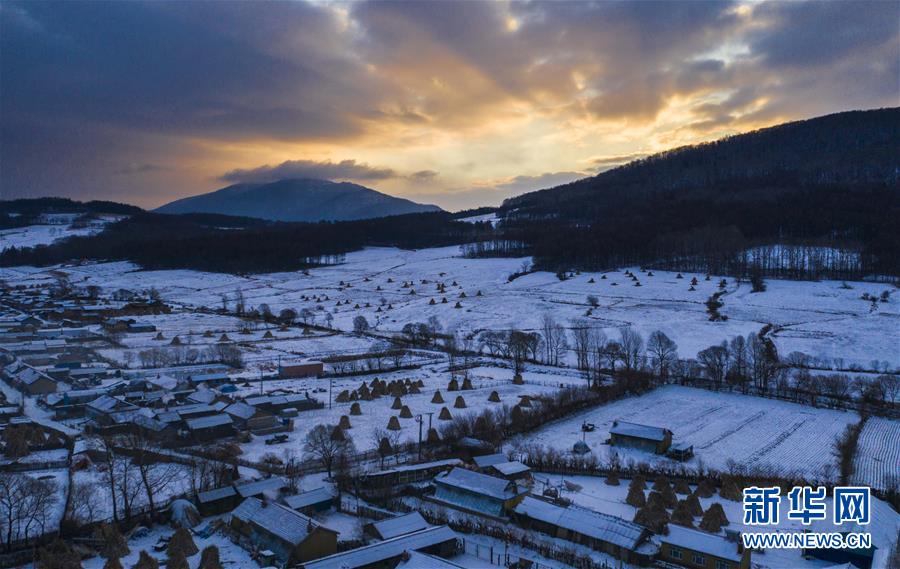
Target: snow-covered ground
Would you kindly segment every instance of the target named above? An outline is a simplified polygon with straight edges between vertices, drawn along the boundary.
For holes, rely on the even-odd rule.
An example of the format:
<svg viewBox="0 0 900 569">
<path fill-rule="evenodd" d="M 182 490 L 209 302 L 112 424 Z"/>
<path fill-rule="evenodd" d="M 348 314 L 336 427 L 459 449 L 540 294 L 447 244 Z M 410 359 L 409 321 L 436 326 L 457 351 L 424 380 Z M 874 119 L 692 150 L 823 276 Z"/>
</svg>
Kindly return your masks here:
<svg viewBox="0 0 900 569">
<path fill-rule="evenodd" d="M 622 479 L 619 486 L 606 485 L 604 478 L 588 476 L 564 476 L 552 474 L 535 473 L 538 489 L 546 483 L 558 488 L 561 496 L 581 506 L 630 520 L 634 518 L 636 509 L 625 502 L 630 480 Z M 864 530 L 871 533 L 874 545 L 878 548 L 873 567 L 886 567 L 887 557 L 893 545 L 897 541 L 900 528 L 900 515 L 887 503 L 872 497 L 872 521 Z M 771 529 L 743 525 L 743 503 L 724 499 L 716 493 L 709 498 L 699 498 L 704 511 L 715 502 L 721 504 L 729 522 L 727 530 L 748 531 L 802 531 L 806 528 L 798 521 L 788 519 L 789 501 L 782 498 L 780 506 L 779 524 Z M 784 550 L 770 549 L 763 553 L 753 552 L 752 563 L 762 569 L 817 569 L 832 566 L 832 563 L 802 557 L 800 550 Z M 648 480 L 645 496 L 651 491 L 652 480 Z M 695 526 L 700 523 L 700 518 L 694 518 Z M 820 531 L 834 531 L 834 526 L 827 530 Z"/>
<path fill-rule="evenodd" d="M 121 218 L 121 216 L 105 215 L 93 221 L 90 226 L 75 228 L 70 226 L 76 216 L 72 215 L 66 218 L 57 220 L 61 223 L 34 225 L 17 228 L 0 230 L 0 252 L 6 249 L 14 247 L 21 248 L 50 244 L 58 240 L 70 237 L 92 235 L 102 231 L 106 224 Z"/>
<path fill-rule="evenodd" d="M 548 272 L 533 272 L 508 283 L 507 276 L 520 270 L 523 259 L 467 259 L 461 257 L 456 247 L 409 251 L 387 248 L 372 248 L 348 254 L 343 264 L 300 272 L 244 276 L 186 271 L 142 271 L 127 262 L 92 264 L 62 268 L 76 285 L 95 284 L 108 290 L 157 288 L 165 299 L 177 305 L 220 308 L 224 296 L 231 307 L 239 290 L 248 308 L 267 304 L 276 315 L 282 308 L 310 309 L 321 324 L 330 312 L 335 327 L 351 331 L 354 317 L 363 315 L 377 332 L 394 333 L 408 323 L 437 318 L 445 328 L 478 331 L 488 329 L 538 329 L 544 313 L 563 323 L 582 317 L 615 339 L 618 327 L 631 326 L 646 337 L 655 330 L 662 330 L 678 344 L 680 357 L 694 357 L 698 351 L 732 337 L 758 331 L 766 324 L 777 325 L 774 338 L 781 355 L 800 350 L 827 365 L 838 359 L 843 367 L 871 368 L 873 362 L 895 368 L 900 366 L 900 297 L 892 293 L 888 302 L 873 303 L 860 298 L 865 293 L 877 296 L 894 288 L 887 284 L 852 282 L 847 289 L 840 281 L 807 282 L 769 279 L 767 292 L 752 293 L 749 285 L 729 279 L 720 312 L 729 318 L 723 322 L 709 322 L 704 303 L 718 288 L 719 277 L 686 273 L 679 280 L 673 272 L 656 271 L 652 277 L 632 267 L 642 285 L 638 287 L 620 271 L 605 273 L 582 273 L 562 282 Z M 0 269 L 0 277 L 16 285 L 49 281 L 48 269 L 21 267 Z M 598 306 L 587 316 L 589 295 L 596 298 Z M 695 291 L 689 291 L 691 277 L 699 278 Z M 437 292 L 437 281 L 447 285 L 444 295 Z M 412 288 L 401 286 L 411 280 Z"/>
<path fill-rule="evenodd" d="M 609 461 L 612 453 L 616 453 L 623 464 L 636 463 L 666 463 L 672 466 L 684 464 L 687 468 L 703 467 L 727 471 L 732 464 L 751 470 L 771 470 L 783 474 L 795 473 L 812 480 L 834 480 L 837 464 L 831 450 L 834 440 L 848 425 L 860 421 L 857 413 L 815 408 L 776 400 L 676 386 L 666 386 L 641 396 L 624 399 L 580 413 L 548 425 L 528 435 L 522 442 L 552 447 L 568 452 L 576 441 L 582 438 L 582 422 L 595 423 L 595 432 L 584 433 L 584 440 L 602 463 Z M 670 429 L 673 433 L 673 441 L 693 444 L 695 457 L 683 464 L 654 454 L 605 444 L 612 424 L 616 419 Z M 860 480 L 872 485 L 875 478 Z"/>
</svg>

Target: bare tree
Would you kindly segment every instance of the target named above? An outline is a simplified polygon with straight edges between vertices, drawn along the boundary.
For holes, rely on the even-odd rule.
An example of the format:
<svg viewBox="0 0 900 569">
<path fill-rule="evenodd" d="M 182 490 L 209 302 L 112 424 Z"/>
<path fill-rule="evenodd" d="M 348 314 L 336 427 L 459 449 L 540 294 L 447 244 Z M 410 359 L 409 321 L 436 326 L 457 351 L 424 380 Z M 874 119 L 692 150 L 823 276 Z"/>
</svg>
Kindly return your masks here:
<svg viewBox="0 0 900 569">
<path fill-rule="evenodd" d="M 657 330 L 650 334 L 647 345 L 647 350 L 652 360 L 656 372 L 659 377 L 664 379 L 668 377 L 669 371 L 677 358 L 678 354 L 677 349 L 677 344 L 661 331 Z"/>
<path fill-rule="evenodd" d="M 331 477 L 333 468 L 336 460 L 345 449 L 347 445 L 346 441 L 337 438 L 333 436 L 335 429 L 335 425 L 329 425 L 319 424 L 309 431 L 306 438 L 304 446 L 304 451 L 319 460 L 326 469 L 329 477 Z"/>
<path fill-rule="evenodd" d="M 160 450 L 157 444 L 142 434 L 135 432 L 122 436 L 122 443 L 132 452 L 132 460 L 138 472 L 152 514 L 156 514 L 156 496 L 167 488 L 178 478 L 179 470 L 173 463 L 159 461 Z"/>
<path fill-rule="evenodd" d="M 644 341 L 640 334 L 629 327 L 624 327 L 619 329 L 622 361 L 626 371 L 632 371 L 640 368 L 644 350 Z"/>
</svg>

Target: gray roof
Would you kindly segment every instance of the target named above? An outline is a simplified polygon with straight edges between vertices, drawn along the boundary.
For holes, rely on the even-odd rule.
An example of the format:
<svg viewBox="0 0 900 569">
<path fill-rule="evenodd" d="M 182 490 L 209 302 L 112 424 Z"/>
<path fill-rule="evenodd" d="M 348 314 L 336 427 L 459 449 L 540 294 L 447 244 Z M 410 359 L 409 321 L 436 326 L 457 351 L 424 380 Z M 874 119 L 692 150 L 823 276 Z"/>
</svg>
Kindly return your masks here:
<svg viewBox="0 0 900 569">
<path fill-rule="evenodd" d="M 372 523 L 378 534 L 383 539 L 388 539 L 422 530 L 430 526 L 426 520 L 417 512 L 413 512 L 408 514 L 386 519 Z"/>
<path fill-rule="evenodd" d="M 457 539 L 457 534 L 447 526 L 435 526 L 412 533 L 308 562 L 301 565 L 305 569 L 353 569 L 370 565 L 402 555 L 406 551 L 415 551 L 427 548 L 450 540 Z"/>
<path fill-rule="evenodd" d="M 133 411 L 139 408 L 137 406 L 114 397 L 107 395 L 103 395 L 87 403 L 87 407 L 105 413 L 111 413 L 117 411 Z"/>
<path fill-rule="evenodd" d="M 474 462 L 479 468 L 483 468 L 508 461 L 508 458 L 504 455 L 500 453 L 486 455 L 474 457 Z"/>
<path fill-rule="evenodd" d="M 231 416 L 246 420 L 252 418 L 257 411 L 255 407 L 242 402 L 238 402 L 227 406 L 224 410 L 224 412 Z"/>
<path fill-rule="evenodd" d="M 531 469 L 526 465 L 518 461 L 512 461 L 508 462 L 504 462 L 492 465 L 492 468 L 496 470 L 504 476 L 508 476 L 525 472 L 527 472 Z"/>
<path fill-rule="evenodd" d="M 248 497 L 255 496 L 270 491 L 277 491 L 287 486 L 287 482 L 283 478 L 276 476 L 264 479 L 240 484 L 235 484 L 235 488 L 242 497 Z"/>
<path fill-rule="evenodd" d="M 193 430 L 210 428 L 232 424 L 232 419 L 227 415 L 221 414 L 207 416 L 191 419 L 187 419 L 185 422 L 188 429 Z"/>
<path fill-rule="evenodd" d="M 639 525 L 614 516 L 579 507 L 570 507 L 566 508 L 528 496 L 514 509 L 516 514 L 524 516 L 570 530 L 577 533 L 633 550 L 637 548 L 643 536 L 647 530 Z"/>
<path fill-rule="evenodd" d="M 506 500 L 514 497 L 521 493 L 515 483 L 499 478 L 460 468 L 455 468 L 450 471 L 435 478 L 435 482 L 443 486 L 459 489 L 475 494 L 482 495 L 501 500 Z"/>
<path fill-rule="evenodd" d="M 198 499 L 201 503 L 205 503 L 236 496 L 237 494 L 233 486 L 225 486 L 204 492 L 198 493 Z"/>
<path fill-rule="evenodd" d="M 322 503 L 328 501 L 333 500 L 335 496 L 333 489 L 329 487 L 324 486 L 305 492 L 284 498 L 286 505 L 293 509 L 301 509 L 316 504 Z"/>
<path fill-rule="evenodd" d="M 619 435 L 657 441 L 663 441 L 666 435 L 667 429 L 623 421 L 618 420 L 613 423 L 610 433 Z"/>
<path fill-rule="evenodd" d="M 729 541 L 721 536 L 672 524 L 669 524 L 669 534 L 658 536 L 661 542 L 696 551 L 720 558 L 739 562 L 742 556 L 737 550 L 737 544 Z"/>
<path fill-rule="evenodd" d="M 298 512 L 280 504 L 269 502 L 265 503 L 258 499 L 250 497 L 246 499 L 232 512 L 232 516 L 246 523 L 253 525 L 282 540 L 295 546 L 303 542 L 315 529 L 320 528 L 335 533 L 337 532 L 319 524 L 312 519 Z"/>
</svg>

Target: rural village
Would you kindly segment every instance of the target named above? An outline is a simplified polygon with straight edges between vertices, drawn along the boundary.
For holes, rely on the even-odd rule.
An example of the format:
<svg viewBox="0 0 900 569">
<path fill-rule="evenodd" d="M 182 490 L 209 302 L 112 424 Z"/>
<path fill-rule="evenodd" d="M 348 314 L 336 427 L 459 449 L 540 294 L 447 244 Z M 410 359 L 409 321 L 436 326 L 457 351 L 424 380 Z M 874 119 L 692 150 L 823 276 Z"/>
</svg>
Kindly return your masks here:
<svg viewBox="0 0 900 569">
<path fill-rule="evenodd" d="M 900 495 L 898 304 L 894 286 L 871 282 L 793 281 L 742 282 L 715 276 L 631 268 L 600 273 L 534 273 L 527 259 L 471 259 L 457 247 L 416 251 L 365 249 L 329 266 L 297 272 L 242 277 L 192 271 L 142 271 L 128 263 L 82 263 L 45 268 L 19 267 L 0 269 L 0 441 L 0 566 L 15 566 L 57 549 L 76 550 L 86 567 L 301 567 L 305 569 L 397 568 L 766 568 L 885 567 L 897 548 Z M 864 550 L 751 550 L 741 547 L 741 489 L 762 484 L 833 486 L 854 483 L 873 487 L 874 547 Z M 4 248 L 39 235 L 64 236 L 68 224 L 53 219 L 57 231 L 7 232 Z M 771 531 L 798 530 L 799 523 L 785 520 Z"/>
</svg>

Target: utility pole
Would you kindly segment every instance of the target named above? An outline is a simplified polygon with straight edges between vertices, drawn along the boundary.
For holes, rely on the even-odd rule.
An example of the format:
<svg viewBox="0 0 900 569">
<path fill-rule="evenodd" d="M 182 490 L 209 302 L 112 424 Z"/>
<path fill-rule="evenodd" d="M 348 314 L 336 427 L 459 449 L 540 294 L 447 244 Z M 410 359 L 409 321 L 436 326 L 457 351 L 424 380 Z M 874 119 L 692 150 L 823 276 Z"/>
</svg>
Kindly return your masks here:
<svg viewBox="0 0 900 569">
<path fill-rule="evenodd" d="M 332 393 L 333 381 L 333 377 L 329 375 L 328 380 L 329 378 L 329 409 L 332 409 Z"/>
<path fill-rule="evenodd" d="M 422 461 L 421 460 L 422 436 L 423 418 L 422 414 L 415 415 L 415 419 L 419 426 L 418 447 L 418 460 Z"/>
</svg>

